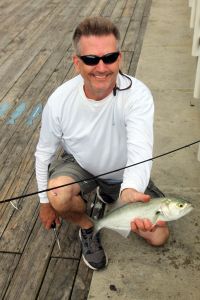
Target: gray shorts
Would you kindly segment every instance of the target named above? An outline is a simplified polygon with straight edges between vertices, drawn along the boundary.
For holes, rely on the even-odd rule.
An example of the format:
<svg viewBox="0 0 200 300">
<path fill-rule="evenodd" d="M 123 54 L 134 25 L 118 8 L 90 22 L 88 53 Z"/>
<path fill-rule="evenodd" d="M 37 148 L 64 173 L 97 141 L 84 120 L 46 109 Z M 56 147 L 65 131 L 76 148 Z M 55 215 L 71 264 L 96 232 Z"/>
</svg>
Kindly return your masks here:
<svg viewBox="0 0 200 300">
<path fill-rule="evenodd" d="M 76 181 L 82 181 L 78 183 L 80 187 L 81 191 L 82 194 L 86 194 L 92 191 L 98 186 L 100 187 L 101 191 L 109 195 L 114 199 L 117 200 L 119 193 L 121 185 L 121 183 L 117 183 L 111 184 L 106 182 L 105 180 L 97 178 L 96 179 L 88 180 L 89 179 L 93 177 L 94 176 L 85 170 L 80 166 L 72 155 L 64 153 L 61 158 L 53 161 L 49 166 L 48 173 L 49 171 L 49 179 L 55 178 L 61 176 L 68 176 L 72 178 Z"/>
</svg>

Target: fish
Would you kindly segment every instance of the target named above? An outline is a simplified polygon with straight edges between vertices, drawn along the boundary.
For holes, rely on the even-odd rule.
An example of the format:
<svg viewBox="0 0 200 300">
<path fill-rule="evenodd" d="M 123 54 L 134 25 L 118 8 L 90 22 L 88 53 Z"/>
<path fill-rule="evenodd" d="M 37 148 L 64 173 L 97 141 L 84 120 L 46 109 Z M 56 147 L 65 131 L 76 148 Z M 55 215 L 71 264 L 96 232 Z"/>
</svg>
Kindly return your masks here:
<svg viewBox="0 0 200 300">
<path fill-rule="evenodd" d="M 120 207 L 113 210 L 107 214 L 101 219 L 97 220 L 94 220 L 94 228 L 93 235 L 94 235 L 103 228 L 107 228 L 116 231 L 122 235 L 122 236 L 127 237 L 131 230 L 131 223 L 134 219 L 139 218 L 144 219 L 142 218 L 149 219 L 154 226 L 158 221 L 171 221 L 179 219 L 187 214 L 193 210 L 192 204 L 182 199 L 174 198 L 170 198 L 165 197 L 161 198 L 154 198 L 149 201 L 145 203 L 141 202 L 128 203 Z"/>
</svg>

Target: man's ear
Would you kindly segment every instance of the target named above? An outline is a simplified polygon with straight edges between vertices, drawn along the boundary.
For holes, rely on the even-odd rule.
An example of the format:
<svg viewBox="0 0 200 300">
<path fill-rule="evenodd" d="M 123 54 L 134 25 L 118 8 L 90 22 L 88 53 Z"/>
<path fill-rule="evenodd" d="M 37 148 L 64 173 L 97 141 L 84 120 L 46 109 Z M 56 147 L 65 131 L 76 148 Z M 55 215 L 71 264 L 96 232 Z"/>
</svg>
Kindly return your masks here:
<svg viewBox="0 0 200 300">
<path fill-rule="evenodd" d="M 77 73 L 80 73 L 80 67 L 79 66 L 80 62 L 78 57 L 76 56 L 78 55 L 74 55 L 73 57 L 73 61 L 75 69 Z"/>
<path fill-rule="evenodd" d="M 120 51 L 118 59 L 119 60 L 119 64 L 120 70 L 122 68 L 123 64 L 123 59 L 122 54 Z"/>
</svg>

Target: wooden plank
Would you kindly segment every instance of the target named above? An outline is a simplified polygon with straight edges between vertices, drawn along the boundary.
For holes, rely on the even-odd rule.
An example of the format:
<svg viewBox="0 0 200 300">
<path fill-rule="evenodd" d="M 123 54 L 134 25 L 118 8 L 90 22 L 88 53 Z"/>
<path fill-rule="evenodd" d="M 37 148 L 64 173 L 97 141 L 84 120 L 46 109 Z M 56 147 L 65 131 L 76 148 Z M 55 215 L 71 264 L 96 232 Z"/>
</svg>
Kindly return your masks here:
<svg viewBox="0 0 200 300">
<path fill-rule="evenodd" d="M 63 26 L 68 22 L 73 20 L 73 17 L 66 16 L 58 23 L 55 28 L 53 21 L 50 26 L 46 25 L 44 29 L 46 34 L 42 33 L 37 40 L 34 46 L 23 50 L 19 50 L 15 52 L 12 56 L 11 60 L 4 64 L 0 67 L 1 80 L 0 85 L 0 98 L 3 98 L 7 92 L 12 86 L 16 81 L 23 73 L 33 60 L 33 59 L 45 45 L 45 49 L 53 50 L 58 41 L 63 38 L 65 32 L 60 30 L 59 26 Z M 55 35 L 56 33 L 57 39 L 51 34 L 53 30 Z M 55 15 L 54 18 L 50 17 L 52 22 L 56 17 Z M 13 61 L 15 63 L 13 66 Z"/>
<path fill-rule="evenodd" d="M 56 68 L 56 74 L 60 74 L 59 70 L 56 67 L 59 61 L 63 56 L 66 49 L 69 45 L 67 45 L 69 39 L 65 39 L 66 43 L 61 44 L 61 49 L 58 49 L 58 51 L 54 52 L 50 60 L 49 59 L 41 71 L 35 78 L 31 85 L 23 96 L 26 99 L 28 99 L 27 104 L 27 108 L 26 113 L 29 113 L 33 105 L 37 100 L 37 98 L 41 96 L 39 94 L 40 90 L 39 85 L 43 89 L 44 82 L 48 80 L 50 75 Z M 3 149 L 5 144 L 9 147 L 7 143 L 10 139 L 9 135 L 8 134 L 6 138 L 5 134 L 3 138 L 1 141 L 1 149 Z M 11 127 L 11 128 L 7 125 L 6 124 L 0 129 L 3 133 L 7 127 L 9 130 L 11 137 L 13 132 L 14 133 L 16 129 L 15 127 Z M 2 151 L 1 158 L 5 162 L 7 158 L 7 152 L 6 150 L 4 154 Z M 10 146 L 12 150 L 13 147 L 13 143 L 16 143 L 15 142 L 12 137 L 12 140 Z M 51 89 L 55 87 L 52 85 L 51 79 L 48 84 L 51 85 Z M 18 140 L 19 136 L 15 138 Z M 18 97 L 20 95 L 14 95 Z M 63 68 L 62 66 L 62 70 L 63 72 Z M 66 67 L 66 71 L 67 73 L 67 69 Z M 71 68 L 71 63 L 70 66 Z M 56 87 L 57 85 L 54 86 Z M 46 102 L 46 97 L 45 100 Z"/>
<path fill-rule="evenodd" d="M 0 33 L 1 42 L 0 49 L 4 49 L 10 42 L 13 38 L 17 38 L 18 34 L 28 25 L 32 17 L 34 20 L 35 16 L 37 19 L 37 12 L 39 15 L 39 11 L 37 11 L 31 7 L 27 1 L 24 6 L 22 4 L 20 12 L 15 11 L 12 15 L 12 13 L 8 14 L 6 19 L 3 22 L 0 27 L 1 28 Z M 44 0 L 43 6 L 45 5 L 46 0 L 45 2 Z M 41 9 L 42 11 L 42 6 Z M 2 22 L 2 17 L 1 20 Z"/>
<path fill-rule="evenodd" d="M 5 293 L 9 285 L 16 267 L 20 258 L 20 255 L 16 254 L 8 253 L 0 253 L 0 263 L 1 267 L 0 286 L 0 298 L 3 299 Z"/>
<path fill-rule="evenodd" d="M 84 0 L 85 4 L 85 5 L 81 11 L 80 14 L 81 19 L 85 19 L 83 18 L 90 16 L 92 12 L 95 8 L 96 4 L 96 1 Z"/>
<path fill-rule="evenodd" d="M 129 69 L 131 61 L 133 57 L 133 52 L 129 51 L 123 51 L 122 54 L 122 66 L 121 70 L 125 73 L 128 74 Z"/>
<path fill-rule="evenodd" d="M 35 226 L 24 251 L 18 264 L 14 274 L 11 282 L 5 295 L 4 299 L 9 300 L 14 299 L 27 300 L 27 299 L 31 300 L 36 298 L 38 292 L 47 267 L 49 262 L 52 249 L 54 242 L 54 234 L 50 231 L 46 231 L 40 223 L 39 220 Z"/>
<path fill-rule="evenodd" d="M 143 16 L 145 9 L 146 5 L 146 1 L 148 0 L 139 0 L 141 1 L 137 1 L 137 3 L 133 12 L 133 15 L 132 13 L 131 19 L 135 21 L 140 21 L 140 23 Z"/>
<path fill-rule="evenodd" d="M 35 55 L 37 55 L 41 48 L 46 51 L 50 50 L 53 51 L 61 40 L 62 42 L 65 36 L 67 43 L 71 43 L 70 37 L 72 33 L 70 29 L 72 28 L 76 20 L 75 16 L 79 14 L 77 9 L 75 14 L 71 13 L 70 16 L 64 16 L 59 22 L 56 29 L 54 25 L 49 26 L 48 30 L 45 35 L 45 39 L 43 33 L 38 38 L 36 43 L 32 45 L 30 49 L 25 49 L 25 51 L 19 50 L 20 52 L 16 53 L 14 59 L 19 59 L 23 60 L 27 55 L 30 60 L 24 66 L 24 70 L 18 62 L 19 71 L 17 76 L 14 68 L 13 71 L 13 56 L 12 60 L 7 62 L 7 65 L 4 64 L 1 68 L 2 75 L 4 83 L 2 81 L 2 89 L 3 89 L 1 97 L 5 96 L 5 94 L 11 86 L 13 82 L 15 82 L 20 76 L 20 74 L 23 74 L 23 70 L 26 71 L 26 68 L 31 64 L 33 59 Z M 12 79 L 6 85 L 5 80 L 7 80 L 3 76 L 6 72 L 7 76 L 12 77 L 12 73 L 14 75 Z M 58 39 L 55 39 L 52 33 L 53 29 Z M 34 50 L 38 48 L 38 51 Z M 34 36 L 32 38 L 34 41 Z M 59 29 L 62 28 L 62 30 Z M 56 31 L 57 28 L 57 32 Z"/>
<path fill-rule="evenodd" d="M 5 168 L 2 170 L 0 180 L 2 194 L 2 198 L 11 197 L 13 193 L 17 194 L 21 194 L 26 186 L 27 183 L 32 175 L 34 171 L 34 161 L 30 158 L 34 158 L 35 147 L 32 146 L 35 145 L 38 138 L 38 132 L 33 135 L 32 127 L 27 125 L 26 130 L 26 135 L 22 135 L 19 131 L 15 136 L 16 140 L 14 138 L 10 140 L 10 145 L 6 147 L 10 152 L 10 156 L 8 161 L 5 161 Z M 13 184 L 13 181 L 17 182 L 19 184 Z M 23 152 L 23 156 L 19 154 Z M 4 185 L 7 181 L 7 186 Z M 34 140 L 31 139 L 32 135 Z M 27 174 L 29 175 L 27 179 Z M 14 149 L 11 148 L 14 147 Z M 33 127 L 34 129 L 34 124 Z"/>
<path fill-rule="evenodd" d="M 112 20 L 117 19 L 115 18 L 121 17 L 122 14 L 125 6 L 126 4 L 126 0 L 118 0 L 114 9 L 111 15 Z"/>
<path fill-rule="evenodd" d="M 120 17 L 115 23 L 118 28 L 120 32 L 120 36 L 121 38 L 120 43 L 120 47 L 122 50 L 122 46 L 127 32 L 129 25 L 130 21 L 130 17 Z"/>
<path fill-rule="evenodd" d="M 72 62 L 71 53 L 66 51 L 66 56 L 63 57 L 60 62 L 57 62 L 57 64 L 54 69 L 51 75 L 47 81 L 46 82 L 43 88 L 38 96 L 38 100 L 39 98 L 41 102 L 45 104 L 49 96 L 53 91 L 56 88 L 68 78 L 69 78 L 68 74 L 70 73 L 72 68 L 73 68 L 74 71 L 74 67 L 72 66 Z M 52 64 L 54 64 L 54 60 L 53 59 Z M 51 62 L 48 63 L 51 64 Z M 74 73 L 75 75 L 75 70 Z"/>
<path fill-rule="evenodd" d="M 138 39 L 136 43 L 135 52 L 134 50 L 133 58 L 130 64 L 129 70 L 129 74 L 134 76 L 136 72 L 138 62 L 141 51 L 143 40 L 143 39 L 145 32 L 148 20 L 148 17 L 144 17 L 141 24 L 140 31 L 138 35 Z"/>
<path fill-rule="evenodd" d="M 45 24 L 45 20 L 48 16 L 51 11 L 50 9 L 45 8 L 40 10 L 39 10 L 31 21 L 25 26 L 21 32 L 17 34 L 15 38 L 9 40 L 9 42 L 7 46 L 3 48 L 0 52 L 0 63 L 1 65 L 8 59 L 10 55 L 16 51 L 16 49 L 25 49 L 29 47 L 31 42 L 32 44 L 41 30 L 41 23 L 42 21 L 44 25 Z M 29 38 L 31 34 L 31 41 Z M 8 38 L 7 34 L 6 37 Z"/>
<path fill-rule="evenodd" d="M 17 99 L 19 100 L 23 98 L 23 96 L 27 89 L 33 82 L 35 78 L 40 72 L 46 62 L 49 58 L 51 54 L 50 50 L 43 49 L 45 50 L 42 50 L 35 56 L 30 64 L 25 71 L 18 79 L 14 84 L 13 87 L 9 91 L 4 98 L 1 103 L 9 103 L 11 106 L 13 103 L 13 99 Z M 8 113 L 3 115 L 5 121 L 7 119 L 9 114 L 10 114 L 10 111 L 6 111 Z"/>
<path fill-rule="evenodd" d="M 81 252 L 81 248 L 79 239 L 78 234 L 79 229 L 76 225 L 68 223 L 68 222 L 63 220 L 62 225 L 59 232 L 59 238 L 61 247 L 61 251 L 60 252 L 57 244 L 55 244 L 54 249 L 52 253 L 52 257 L 58 257 L 74 259 L 79 259 L 80 257 Z"/>
<path fill-rule="evenodd" d="M 34 12 L 30 12 L 27 8 L 16 16 L 18 32 L 18 36 L 4 49 L 7 60 L 7 64 L 0 65 L 5 72 L 11 70 L 10 76 L 11 84 L 6 86 L 5 93 L 1 99 L 4 103 L 9 101 L 13 110 L 22 100 L 26 102 L 27 109 L 14 126 L 5 125 L 6 120 L 11 111 L 1 120 L 0 133 L 1 137 L 0 146 L 1 153 L 0 158 L 2 167 L 0 181 L 1 195 L 7 197 L 30 191 L 36 190 L 36 183 L 32 179 L 34 168 L 34 153 L 38 138 L 40 123 L 40 117 L 35 120 L 33 126 L 28 127 L 26 123 L 27 117 L 36 103 L 45 103 L 49 94 L 65 80 L 75 75 L 71 60 L 72 51 L 71 44 L 72 31 L 80 19 L 81 13 L 84 17 L 93 14 L 110 14 L 113 21 L 121 26 L 120 31 L 125 47 L 123 72 L 133 71 L 137 64 L 143 39 L 139 35 L 144 33 L 146 19 L 141 17 L 149 13 L 150 0 L 142 1 L 137 1 L 137 10 L 135 1 L 109 1 L 101 0 L 97 2 L 88 0 L 82 1 L 46 0 L 45 6 L 43 0 L 29 1 Z M 77 227 L 64 221 L 59 231 L 59 236 L 62 249 L 60 254 L 57 246 L 53 232 L 44 230 L 39 221 L 35 222 L 37 218 L 37 195 L 28 200 L 22 201 L 22 211 L 18 212 L 13 209 L 10 204 L 0 206 L 0 210 L 2 237 L 0 241 L 0 248 L 4 251 L 14 251 L 22 253 L 21 259 L 14 264 L 12 281 L 4 271 L 3 278 L 8 281 L 4 286 L 5 299 L 48 299 L 54 299 L 58 294 L 54 292 L 60 291 L 59 297 L 66 299 L 86 299 L 91 281 L 92 271 L 88 269 L 80 258 L 81 252 Z M 134 51 L 125 51 L 132 38 L 134 21 L 142 22 Z M 13 59 L 21 59 L 22 63 L 22 69 L 16 70 Z M 98 204 L 93 210 L 93 217 L 98 216 L 102 208 Z M 25 67 L 22 59 L 29 59 L 28 50 L 31 58 Z M 21 1 L 14 2 L 10 1 L 10 8 Z M 16 53 L 16 47 L 21 53 L 9 57 L 12 53 Z M 28 18 L 25 13 L 29 14 L 29 24 L 24 28 Z M 32 17 L 36 15 L 37 11 L 37 21 Z M 45 18 L 42 24 L 42 14 Z M 21 18 L 21 24 L 17 18 Z M 56 10 L 52 11 L 55 6 Z"/>
<path fill-rule="evenodd" d="M 103 17 L 110 17 L 116 5 L 117 0 L 111 0 L 109 1 L 108 1 L 101 14 Z"/>
<path fill-rule="evenodd" d="M 122 16 L 131 17 L 135 8 L 136 4 L 138 1 L 136 0 L 128 0 L 124 9 L 123 12 Z"/>
<path fill-rule="evenodd" d="M 8 0 L 0 6 L 0 26 L 1 30 L 3 27 L 2 25 L 6 24 L 7 25 L 9 21 L 10 23 L 9 17 L 13 18 L 13 16 L 15 16 L 19 10 L 19 9 L 23 10 L 23 7 L 26 6 L 26 2 L 25 0 L 19 1 L 10 1 Z M 18 21 L 20 21 L 19 19 Z"/>
<path fill-rule="evenodd" d="M 93 11 L 91 12 L 90 16 L 92 16 L 101 15 L 101 14 L 105 7 L 108 1 L 109 0 L 101 0 L 100 2 L 99 0 L 97 4 L 96 2 L 96 4 Z"/>
<path fill-rule="evenodd" d="M 74 284 L 70 299 L 71 300 L 78 300 L 76 299 L 82 300 L 86 300 L 88 295 L 91 282 L 93 273 L 93 271 L 87 267 L 83 261 L 84 260 L 81 260 L 78 268 L 78 272 L 76 275 Z"/>
<path fill-rule="evenodd" d="M 72 291 L 74 279 L 76 275 L 76 271 L 79 263 L 79 260 L 56 258 L 51 258 L 41 289 L 37 298 L 38 300 L 51 299 L 66 299 L 64 300 L 70 299 L 70 296 Z M 81 298 L 77 298 L 75 299 L 79 299 Z"/>
<path fill-rule="evenodd" d="M 140 29 L 140 25 L 141 25 L 139 21 L 132 21 L 131 19 L 131 21 L 128 28 L 125 38 L 122 45 L 122 50 L 125 51 L 134 51 L 138 37 Z"/>
<path fill-rule="evenodd" d="M 143 15 L 143 17 L 149 17 L 151 7 L 152 1 L 153 0 L 146 0 L 146 3 Z"/>
<path fill-rule="evenodd" d="M 38 214 L 38 206 L 39 202 L 37 196 L 31 196 L 30 198 L 26 198 L 22 201 L 19 201 L 20 206 L 20 210 L 13 210 L 13 213 L 9 220 L 6 213 L 3 214 L 2 219 L 2 228 L 5 227 L 5 229 L 1 237 L 0 242 L 0 251 L 22 253 L 25 246 L 30 235 L 37 218 Z M 37 190 L 35 177 L 30 187 L 26 192 L 29 193 Z M 8 204 L 11 210 L 11 204 Z"/>
<path fill-rule="evenodd" d="M 24 155 L 22 156 L 18 155 L 11 160 L 12 164 L 14 165 L 15 160 L 18 160 L 19 165 L 17 167 L 13 168 L 13 172 L 9 175 L 7 181 L 5 178 L 5 182 L 1 190 L 2 194 L 2 200 L 14 196 L 23 195 L 21 194 L 26 193 L 26 188 L 29 182 L 30 181 L 34 185 L 31 187 L 31 191 L 37 191 L 36 182 L 35 184 L 35 179 L 31 181 L 31 177 L 34 173 L 34 156 L 36 141 L 38 140 L 38 136 L 39 132 L 37 130 L 33 135 L 33 140 L 30 139 L 26 149 L 22 150 Z M 8 226 L 7 224 L 11 219 L 14 210 L 9 203 L 2 206 L 1 215 L 2 224 L 0 229 L 2 234 L 4 230 Z M 27 237 L 28 233 L 25 224 L 22 224 L 22 230 L 25 226 L 24 236 L 23 234 L 21 238 L 18 234 L 19 240 L 17 244 L 17 238 L 15 247 L 19 247 L 20 244 L 22 248 L 21 242 L 23 239 L 23 237 Z M 28 214 L 30 208 L 30 214 L 31 212 L 31 207 L 25 212 Z M 37 202 L 34 204 L 34 200 L 32 204 L 37 206 Z M 30 231 L 31 229 L 30 225 L 28 228 Z M 23 242 L 25 245 L 25 238 Z M 12 238 L 15 240 L 15 237 Z M 17 146 L 15 149 L 17 150 Z M 32 215 L 34 211 L 33 209 Z M 9 213 L 8 215 L 7 210 Z M 20 156 L 20 161 L 19 159 Z M 17 212 L 16 213 L 18 216 Z M 31 221 L 30 224 L 31 226 Z"/>
<path fill-rule="evenodd" d="M 17 185 L 19 188 L 19 180 L 23 185 L 27 182 L 28 178 L 25 174 L 30 174 L 34 169 L 34 165 L 30 164 L 34 155 L 35 148 L 38 140 L 38 130 L 33 136 L 33 133 L 40 119 L 39 117 L 32 126 L 28 126 L 25 119 L 17 127 L 19 132 L 16 132 L 16 127 L 9 128 L 9 125 L 4 125 L 4 128 L 2 128 L 2 133 L 6 127 L 10 129 L 10 135 L 13 131 L 12 139 L 7 134 L 7 138 L 4 136 L 1 141 L 0 145 L 2 150 L 1 156 L 0 157 L 3 164 L 4 161 L 4 168 L 1 173 L 0 180 L 0 185 L 2 188 L 2 197 L 10 197 L 13 193 L 22 192 L 21 188 L 16 190 Z M 29 90 L 29 94 L 31 91 L 36 98 L 36 100 L 30 98 L 29 105 L 36 103 L 37 96 L 41 101 L 47 101 L 47 89 L 50 94 L 51 89 L 55 87 L 57 82 L 53 83 L 54 78 L 62 79 L 58 76 L 65 76 L 65 70 L 67 73 L 67 68 L 64 70 L 62 66 L 62 69 L 53 74 L 51 78 L 49 78 L 48 84 L 48 88 L 45 89 L 45 95 L 37 95 L 36 90 L 34 93 L 33 87 Z M 21 136 L 21 132 L 24 130 L 26 130 L 26 135 Z M 24 155 L 20 156 L 21 151 L 23 151 Z M 31 108 L 26 112 L 30 113 Z M 4 149 L 3 143 L 6 147 L 3 151 L 3 147 Z M 54 66 L 52 59 L 52 67 Z"/>
<path fill-rule="evenodd" d="M 15 147 L 14 156 L 16 152 L 16 160 L 20 163 L 19 158 L 20 156 L 20 160 L 22 158 L 19 154 L 20 152 L 24 150 L 24 154 L 23 159 L 21 163 L 22 167 L 15 167 L 15 169 L 19 170 L 17 174 L 15 170 L 13 170 L 12 163 L 15 159 L 15 158 L 10 159 L 9 162 L 7 159 L 6 163 L 10 164 L 10 167 L 11 177 L 7 179 L 7 175 L 5 174 L 5 170 L 3 171 L 3 175 L 5 175 L 5 184 L 2 189 L 2 198 L 9 197 L 13 196 L 14 195 L 22 194 L 25 187 L 29 178 L 29 174 L 33 173 L 34 167 L 34 163 L 32 159 L 34 157 L 35 145 L 37 144 L 38 136 L 38 130 L 36 131 L 36 135 L 35 135 L 32 140 L 30 136 L 28 133 L 26 127 L 26 136 L 29 141 L 29 147 L 27 144 L 26 149 L 27 150 L 23 149 L 23 147 L 24 143 L 21 143 L 22 148 L 18 151 L 15 151 L 18 149 L 13 145 L 14 149 Z M 50 88 L 51 90 L 53 82 L 51 81 L 60 74 L 59 69 L 57 73 L 55 76 L 55 72 L 52 76 L 52 79 L 51 78 L 48 82 L 48 87 L 46 90 L 50 91 Z M 8 222 L 10 218 L 9 214 L 6 214 L 7 218 Z M 32 146 L 32 150 L 28 149 L 31 144 Z M 24 174 L 22 180 L 20 180 L 21 175 Z M 61 73 L 64 77 L 63 71 L 62 69 Z M 39 121 L 37 121 L 36 125 L 37 127 L 37 125 Z M 9 168 L 7 164 L 6 169 Z M 0 180 L 2 180 L 2 177 L 0 177 Z M 33 126 L 32 131 L 35 127 Z M 29 131 L 31 131 L 30 128 Z M 29 162 L 28 164 L 26 163 Z M 21 182 L 20 184 L 18 183 Z"/>
</svg>

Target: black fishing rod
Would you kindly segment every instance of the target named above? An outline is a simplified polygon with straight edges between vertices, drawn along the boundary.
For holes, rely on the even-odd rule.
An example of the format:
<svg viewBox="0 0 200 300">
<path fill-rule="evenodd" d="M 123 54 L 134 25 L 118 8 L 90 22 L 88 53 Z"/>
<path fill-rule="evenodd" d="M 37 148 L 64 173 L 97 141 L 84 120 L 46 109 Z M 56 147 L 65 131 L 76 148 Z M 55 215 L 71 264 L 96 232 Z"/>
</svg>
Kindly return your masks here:
<svg viewBox="0 0 200 300">
<path fill-rule="evenodd" d="M 30 193 L 27 194 L 14 197 L 0 201 L 0 205 L 1 204 L 24 198 L 25 198 L 38 194 L 45 192 L 51 191 L 51 190 L 60 188 L 79 183 L 86 181 L 91 181 L 95 180 L 100 177 L 103 176 L 114 173 L 119 171 L 124 170 L 128 168 L 133 167 L 140 164 L 155 160 L 164 156 L 166 156 L 173 153 L 189 147 L 194 145 L 198 143 L 200 143 L 200 140 L 198 140 L 191 143 L 169 151 L 158 155 L 153 157 L 136 163 L 120 168 L 104 173 L 94 176 L 80 180 L 73 182 L 50 188 L 43 190 Z"/>
</svg>

